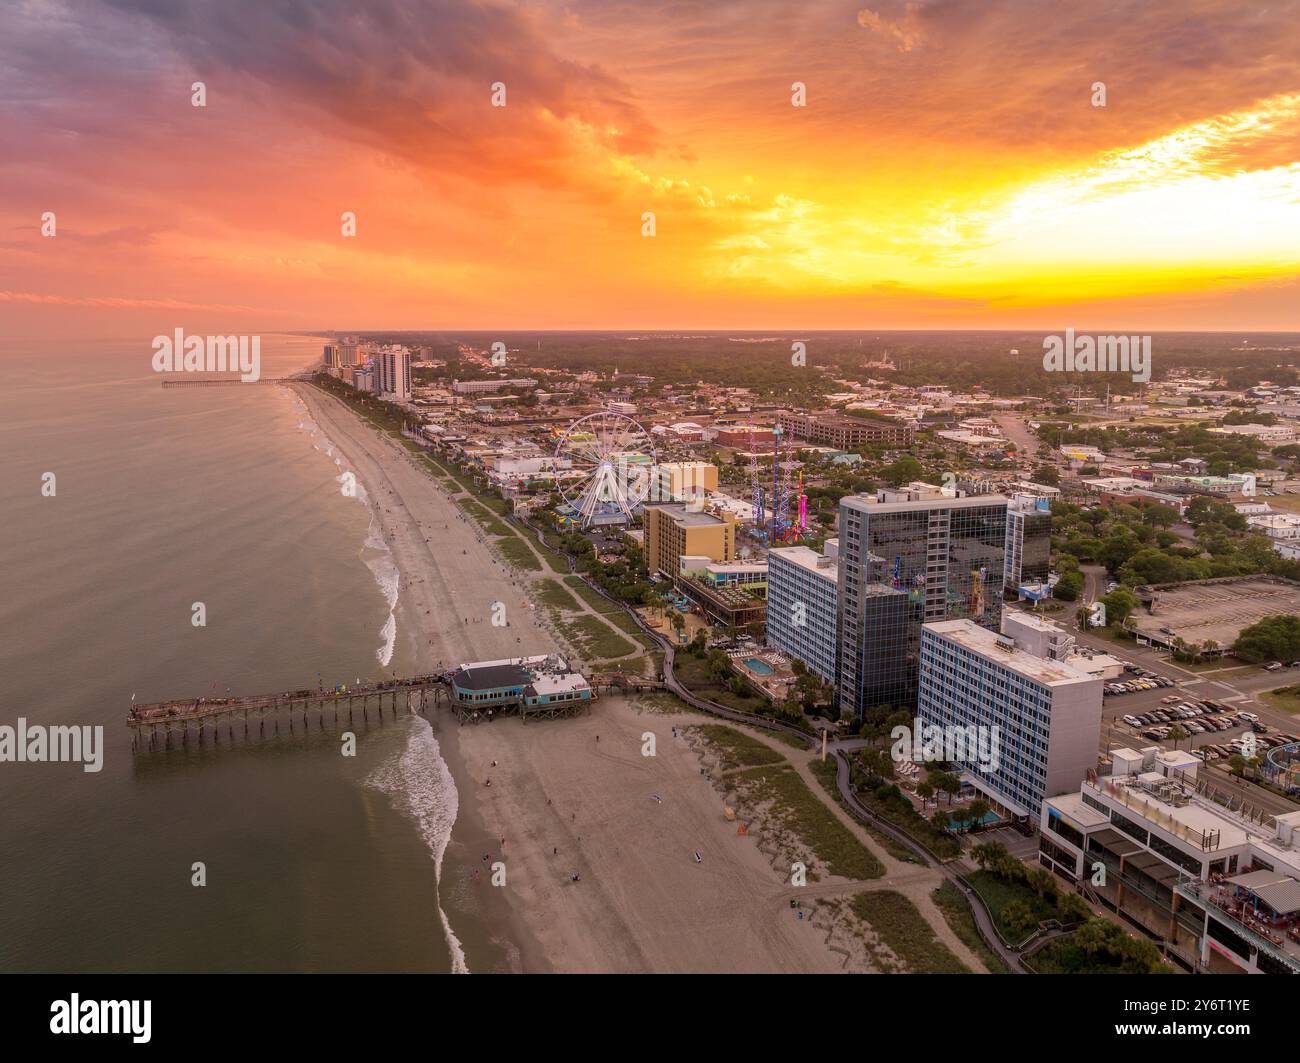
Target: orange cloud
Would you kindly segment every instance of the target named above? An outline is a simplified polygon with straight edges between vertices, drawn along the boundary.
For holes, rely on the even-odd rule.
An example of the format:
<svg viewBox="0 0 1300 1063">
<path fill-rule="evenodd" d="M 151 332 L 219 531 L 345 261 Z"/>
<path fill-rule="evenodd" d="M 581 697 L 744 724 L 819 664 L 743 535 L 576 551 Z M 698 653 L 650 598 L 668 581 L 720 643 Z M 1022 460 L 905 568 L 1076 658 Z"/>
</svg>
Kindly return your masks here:
<svg viewBox="0 0 1300 1063">
<path fill-rule="evenodd" d="M 0 158 L 0 297 L 6 326 L 114 328 L 173 309 L 211 317 L 211 327 L 851 327 L 889 319 L 892 327 L 1013 325 L 1037 315 L 1133 315 L 1122 324 L 1202 322 L 1242 328 L 1300 326 L 1294 287 L 1300 249 L 1300 22 L 1286 3 L 1243 16 L 1229 0 L 1128 0 L 1063 7 L 1025 0 L 789 4 L 783 0 L 721 0 L 648 8 L 628 0 L 535 0 L 531 3 L 376 0 L 354 8 L 309 2 L 164 5 L 124 0 L 55 1 L 0 9 L 0 126 L 13 149 Z M 37 221 L 47 209 L 58 213 L 59 236 L 42 238 Z M 207 84 L 208 107 L 189 106 L 192 81 Z M 357 213 L 357 237 L 340 234 L 342 211 Z M 656 212 L 657 236 L 640 236 L 642 212 Z M 1107 84 L 1107 107 L 1092 107 L 1090 85 Z M 507 107 L 491 107 L 492 83 L 506 84 Z M 807 107 L 791 106 L 793 82 L 807 85 Z"/>
</svg>

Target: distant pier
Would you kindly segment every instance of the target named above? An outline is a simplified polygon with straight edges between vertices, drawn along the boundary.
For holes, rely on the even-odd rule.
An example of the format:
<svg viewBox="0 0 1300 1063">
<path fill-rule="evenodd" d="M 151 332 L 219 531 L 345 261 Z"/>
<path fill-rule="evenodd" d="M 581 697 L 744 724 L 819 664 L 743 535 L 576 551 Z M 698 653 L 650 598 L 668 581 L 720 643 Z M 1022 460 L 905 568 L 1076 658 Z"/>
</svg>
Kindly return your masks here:
<svg viewBox="0 0 1300 1063">
<path fill-rule="evenodd" d="M 224 378 L 186 379 L 165 379 L 161 381 L 162 388 L 231 386 L 253 384 L 277 384 L 293 382 L 302 379 L 295 377 L 261 378 L 251 381 L 246 381 L 236 376 Z"/>
<path fill-rule="evenodd" d="M 288 734 L 296 734 L 300 723 L 304 733 L 314 727 L 320 731 L 343 720 L 348 726 L 373 719 L 381 722 L 386 709 L 393 715 L 423 713 L 446 698 L 446 686 L 441 672 L 334 690 L 301 690 L 282 693 L 231 698 L 199 698 L 133 705 L 126 720 L 132 734 L 132 752 L 144 753 L 186 748 L 192 743 L 221 745 L 224 730 L 226 743 L 233 744 L 239 734 L 247 739 L 278 735 L 284 722 Z"/>
</svg>

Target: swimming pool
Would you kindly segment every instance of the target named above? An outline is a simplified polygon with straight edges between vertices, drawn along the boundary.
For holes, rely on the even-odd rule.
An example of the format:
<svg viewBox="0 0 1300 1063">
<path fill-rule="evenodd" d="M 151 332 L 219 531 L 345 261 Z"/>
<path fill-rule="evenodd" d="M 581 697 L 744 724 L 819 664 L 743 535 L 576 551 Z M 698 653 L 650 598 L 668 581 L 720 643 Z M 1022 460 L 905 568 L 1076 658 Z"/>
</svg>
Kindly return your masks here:
<svg viewBox="0 0 1300 1063">
<path fill-rule="evenodd" d="M 765 662 L 758 658 L 749 658 L 741 662 L 744 666 L 757 675 L 766 676 L 773 674 L 774 669 Z"/>
<path fill-rule="evenodd" d="M 951 826 L 956 830 L 963 830 L 968 829 L 970 825 L 970 821 L 965 818 L 959 820 L 955 817 L 962 815 L 960 810 L 954 816 Z M 999 820 L 1000 818 L 997 812 L 989 811 L 979 820 L 980 826 L 987 826 Z"/>
</svg>

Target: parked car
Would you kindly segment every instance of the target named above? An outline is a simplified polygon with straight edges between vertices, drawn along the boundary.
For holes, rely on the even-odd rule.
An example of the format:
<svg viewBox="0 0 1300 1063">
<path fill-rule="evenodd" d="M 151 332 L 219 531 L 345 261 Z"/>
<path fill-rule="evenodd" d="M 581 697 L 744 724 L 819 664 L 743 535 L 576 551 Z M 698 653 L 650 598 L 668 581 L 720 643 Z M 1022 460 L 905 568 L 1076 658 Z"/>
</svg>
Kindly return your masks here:
<svg viewBox="0 0 1300 1063">
<path fill-rule="evenodd" d="M 1281 669 L 1284 667 L 1281 661 L 1274 661 L 1264 666 L 1265 670 L 1272 671 L 1276 671 Z"/>
<path fill-rule="evenodd" d="M 1140 726 L 1139 720 L 1131 714 L 1122 717 L 1123 722 L 1135 728 Z"/>
</svg>

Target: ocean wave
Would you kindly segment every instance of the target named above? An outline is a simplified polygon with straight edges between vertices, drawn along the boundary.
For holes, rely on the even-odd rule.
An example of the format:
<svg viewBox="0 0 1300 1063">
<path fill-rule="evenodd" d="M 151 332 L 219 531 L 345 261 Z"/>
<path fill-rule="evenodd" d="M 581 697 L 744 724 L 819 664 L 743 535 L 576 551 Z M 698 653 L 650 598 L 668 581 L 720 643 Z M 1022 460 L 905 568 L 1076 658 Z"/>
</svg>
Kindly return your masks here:
<svg viewBox="0 0 1300 1063">
<path fill-rule="evenodd" d="M 371 572 L 389 607 L 389 614 L 380 631 L 381 643 L 374 653 L 381 667 L 388 667 L 395 651 L 397 629 L 396 608 L 400 585 L 400 574 L 388 545 L 381 533 L 377 512 L 359 476 L 353 471 L 355 497 L 370 510 L 371 518 L 366 539 L 362 545 L 363 561 Z M 278 389 L 289 397 L 292 405 L 300 410 L 299 429 L 307 429 L 312 437 L 319 435 L 326 456 L 331 457 L 336 468 L 344 469 L 343 451 L 337 447 L 311 415 L 310 410 L 300 396 L 288 389 Z M 342 485 L 349 470 L 345 470 L 335 477 L 335 482 Z M 321 452 L 321 446 L 313 442 L 313 448 Z M 363 556 L 369 550 L 372 556 Z"/>
<path fill-rule="evenodd" d="M 404 749 L 374 770 L 365 781 L 366 786 L 387 795 L 398 809 L 416 822 L 433 858 L 435 869 L 435 904 L 449 946 L 453 973 L 469 973 L 462 945 L 454 933 L 440 900 L 443 859 L 458 812 L 458 792 L 453 778 L 428 721 L 418 716 L 413 716 L 413 730 Z"/>
<path fill-rule="evenodd" d="M 335 479 L 341 486 L 349 472 L 353 478 L 354 497 L 369 509 L 371 518 L 366 539 L 362 546 L 363 561 L 371 572 L 389 607 L 389 614 L 380 630 L 381 644 L 375 649 L 376 657 L 381 667 L 387 667 L 391 662 L 395 648 L 397 632 L 396 606 L 400 587 L 400 574 L 388 545 L 381 533 L 377 512 L 363 483 L 354 471 L 344 469 Z M 313 418 L 303 401 L 295 393 L 292 400 L 303 409 L 299 427 L 309 426 L 310 433 L 314 438 L 318 433 L 327 457 L 332 457 L 335 468 L 344 468 L 343 453 Z M 313 443 L 313 448 L 319 451 L 321 447 Z"/>
<path fill-rule="evenodd" d="M 387 667 L 392 658 L 395 646 L 397 629 L 396 608 L 399 596 L 401 573 L 394 560 L 391 550 L 383 537 L 377 518 L 372 511 L 368 535 L 362 549 L 371 555 L 363 559 L 384 596 L 389 608 L 389 615 L 380 633 L 384 641 L 375 652 L 381 667 Z"/>
</svg>

